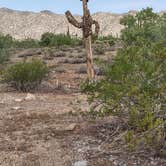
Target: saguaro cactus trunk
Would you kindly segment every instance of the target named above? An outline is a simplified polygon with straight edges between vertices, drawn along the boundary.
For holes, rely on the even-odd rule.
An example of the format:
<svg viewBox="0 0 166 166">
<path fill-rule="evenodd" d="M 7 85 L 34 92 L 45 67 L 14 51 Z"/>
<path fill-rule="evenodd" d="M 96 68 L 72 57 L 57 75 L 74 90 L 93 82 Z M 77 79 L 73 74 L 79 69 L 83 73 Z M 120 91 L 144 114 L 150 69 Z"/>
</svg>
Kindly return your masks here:
<svg viewBox="0 0 166 166">
<path fill-rule="evenodd" d="M 87 56 L 87 70 L 88 78 L 91 80 L 93 80 L 95 76 L 95 74 L 93 64 L 93 58 L 91 42 L 92 30 L 92 25 L 95 24 L 95 35 L 98 36 L 99 30 L 100 29 L 99 25 L 97 21 L 93 20 L 88 9 L 88 5 L 87 4 L 88 0 L 80 0 L 83 1 L 83 13 L 82 22 L 78 22 L 72 15 L 70 12 L 71 11 L 68 11 L 65 13 L 67 18 L 69 22 L 70 23 L 76 27 L 82 29 L 83 31 L 83 36 L 85 41 L 85 45 Z"/>
</svg>

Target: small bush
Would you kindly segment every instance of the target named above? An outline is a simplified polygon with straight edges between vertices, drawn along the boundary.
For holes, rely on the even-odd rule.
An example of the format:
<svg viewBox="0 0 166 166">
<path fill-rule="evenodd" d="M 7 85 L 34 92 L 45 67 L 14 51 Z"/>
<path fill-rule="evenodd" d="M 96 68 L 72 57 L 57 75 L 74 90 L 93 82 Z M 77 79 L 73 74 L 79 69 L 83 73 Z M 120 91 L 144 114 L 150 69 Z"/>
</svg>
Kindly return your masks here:
<svg viewBox="0 0 166 166">
<path fill-rule="evenodd" d="M 111 46 L 112 46 L 116 43 L 117 39 L 111 35 L 107 35 L 109 36 L 102 36 L 97 39 L 97 40 L 102 42 L 107 43 Z"/>
<path fill-rule="evenodd" d="M 15 47 L 20 48 L 36 48 L 40 46 L 39 43 L 39 41 L 32 39 L 26 39 L 24 40 L 18 41 L 16 40 L 14 44 Z"/>
<path fill-rule="evenodd" d="M 8 51 L 5 49 L 0 49 L 0 64 L 2 64 L 8 59 L 9 55 Z"/>
<path fill-rule="evenodd" d="M 5 48 L 9 48 L 13 47 L 14 40 L 13 39 L 10 35 L 6 35 L 0 34 L 0 49 Z"/>
<path fill-rule="evenodd" d="M 94 51 L 96 55 L 100 55 L 105 54 L 105 47 L 103 43 L 99 44 L 98 44 L 94 47 Z"/>
<path fill-rule="evenodd" d="M 79 45 L 80 41 L 79 39 L 75 38 L 73 38 L 69 36 L 62 34 L 58 34 L 58 35 L 51 33 L 44 33 L 41 38 L 41 43 L 40 41 L 41 46 L 46 46 L 50 47 L 57 46 L 70 45 L 74 46 L 72 45 Z"/>
<path fill-rule="evenodd" d="M 36 88 L 41 82 L 48 72 L 48 68 L 47 67 L 42 61 L 38 60 L 32 60 L 32 62 L 25 62 L 19 63 L 13 66 L 9 67 L 9 69 L 7 69 L 4 75 L 4 79 L 7 83 L 12 85 L 12 86 L 18 90 L 24 91 L 28 91 Z"/>
<path fill-rule="evenodd" d="M 166 49 L 165 31 L 166 23 L 165 21 L 166 15 L 160 16 L 155 13 L 149 8 L 147 8 L 136 14 L 136 16 L 125 16 L 121 21 L 125 27 L 122 31 L 121 36 L 123 43 L 123 48 L 119 49 L 116 56 L 111 64 L 105 65 L 104 77 L 100 80 L 93 82 L 86 81 L 82 86 L 83 91 L 89 95 L 89 101 L 101 103 L 100 112 L 106 115 L 109 114 L 115 115 L 126 120 L 126 127 L 128 132 L 125 136 L 125 142 L 130 150 L 137 150 L 142 149 L 144 150 L 149 149 L 154 152 L 155 155 L 160 156 L 166 156 L 166 129 L 165 131 L 166 123 L 165 113 L 166 93 Z"/>
</svg>

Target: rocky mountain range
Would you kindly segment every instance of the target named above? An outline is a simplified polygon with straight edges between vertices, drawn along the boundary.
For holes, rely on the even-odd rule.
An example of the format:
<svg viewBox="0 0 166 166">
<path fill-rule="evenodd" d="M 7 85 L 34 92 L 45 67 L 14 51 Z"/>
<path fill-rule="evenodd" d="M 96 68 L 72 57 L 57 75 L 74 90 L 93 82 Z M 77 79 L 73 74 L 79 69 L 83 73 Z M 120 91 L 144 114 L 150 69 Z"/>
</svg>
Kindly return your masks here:
<svg viewBox="0 0 166 166">
<path fill-rule="evenodd" d="M 40 39 L 41 35 L 46 32 L 52 32 L 56 34 L 63 33 L 67 33 L 69 27 L 70 34 L 73 35 L 81 36 L 82 32 L 78 29 L 69 24 L 64 14 L 56 14 L 50 11 L 45 10 L 38 13 L 33 12 L 21 11 L 12 10 L 7 8 L 0 8 L 0 33 L 6 34 L 10 34 L 12 36 L 17 39 L 25 39 L 27 38 Z M 92 17 L 99 22 L 101 28 L 100 33 L 100 35 L 107 35 L 111 34 L 115 36 L 120 34 L 120 32 L 123 27 L 120 23 L 120 19 L 126 14 L 134 14 L 137 12 L 135 11 L 130 11 L 130 12 L 123 14 L 116 14 L 100 12 L 93 14 Z M 81 20 L 81 16 L 77 15 L 74 16 L 79 20 Z"/>
</svg>

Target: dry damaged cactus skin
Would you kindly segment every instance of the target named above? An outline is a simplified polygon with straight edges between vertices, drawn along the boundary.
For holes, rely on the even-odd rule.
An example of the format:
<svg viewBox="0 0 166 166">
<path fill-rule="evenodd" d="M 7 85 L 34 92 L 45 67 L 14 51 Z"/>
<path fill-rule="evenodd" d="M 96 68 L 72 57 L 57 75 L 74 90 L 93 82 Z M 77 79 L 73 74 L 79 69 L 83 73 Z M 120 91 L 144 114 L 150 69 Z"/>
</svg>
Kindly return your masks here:
<svg viewBox="0 0 166 166">
<path fill-rule="evenodd" d="M 80 29 L 82 29 L 83 33 L 84 41 L 85 39 L 85 44 L 87 55 L 87 70 L 88 78 L 91 80 L 93 80 L 95 76 L 93 64 L 93 59 L 91 43 L 92 30 L 92 26 L 94 23 L 95 27 L 95 36 L 98 36 L 100 28 L 99 23 L 97 21 L 93 20 L 90 14 L 87 3 L 88 3 L 88 0 L 81 0 L 83 3 L 83 13 L 82 22 L 78 22 L 71 13 L 72 12 L 68 11 L 65 13 L 67 18 L 69 22 L 70 23 L 74 26 Z"/>
</svg>

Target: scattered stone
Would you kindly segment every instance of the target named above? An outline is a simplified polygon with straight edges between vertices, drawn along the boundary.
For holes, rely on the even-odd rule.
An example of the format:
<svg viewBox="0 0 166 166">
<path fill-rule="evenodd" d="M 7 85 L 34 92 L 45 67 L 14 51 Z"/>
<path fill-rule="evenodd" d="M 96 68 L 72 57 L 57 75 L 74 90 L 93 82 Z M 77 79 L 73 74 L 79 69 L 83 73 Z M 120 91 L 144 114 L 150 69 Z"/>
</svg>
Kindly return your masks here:
<svg viewBox="0 0 166 166">
<path fill-rule="evenodd" d="M 1 102 L 0 100 L 0 104 L 5 104 L 4 100 L 3 99 Z"/>
<path fill-rule="evenodd" d="M 18 102 L 22 102 L 24 100 L 22 99 L 16 99 L 13 101 Z"/>
<path fill-rule="evenodd" d="M 27 101 L 35 100 L 36 98 L 36 96 L 30 93 L 29 92 L 25 98 L 26 102 Z"/>
<path fill-rule="evenodd" d="M 117 159 L 117 157 L 115 156 L 110 155 L 110 156 L 109 160 L 112 161 L 118 160 Z"/>
<path fill-rule="evenodd" d="M 87 166 L 88 162 L 85 160 L 81 161 L 78 161 L 74 163 L 74 166 Z"/>
<path fill-rule="evenodd" d="M 21 109 L 21 107 L 17 106 L 16 107 L 12 107 L 12 110 L 16 110 L 16 111 Z"/>
<path fill-rule="evenodd" d="M 69 131 L 72 131 L 76 128 L 77 124 L 75 123 L 73 123 L 69 125 L 63 130 Z"/>
<path fill-rule="evenodd" d="M 29 117 L 30 117 L 31 113 L 30 115 L 30 112 L 26 112 L 26 116 Z"/>
</svg>

